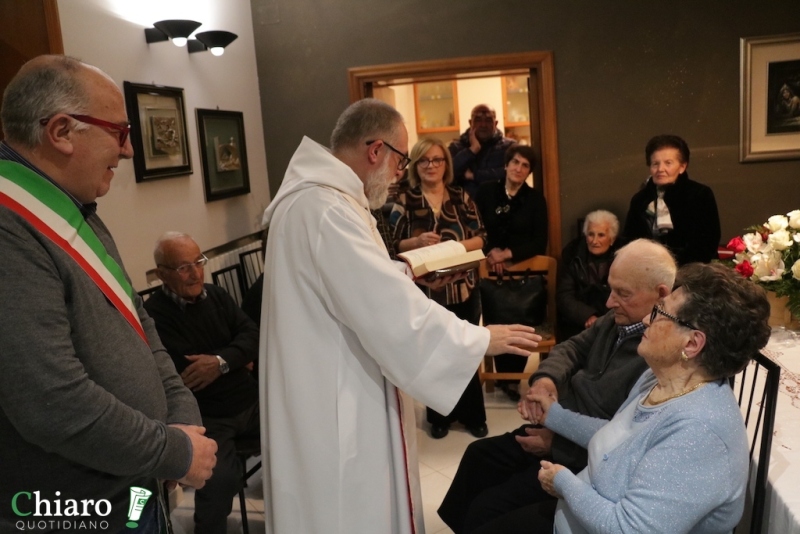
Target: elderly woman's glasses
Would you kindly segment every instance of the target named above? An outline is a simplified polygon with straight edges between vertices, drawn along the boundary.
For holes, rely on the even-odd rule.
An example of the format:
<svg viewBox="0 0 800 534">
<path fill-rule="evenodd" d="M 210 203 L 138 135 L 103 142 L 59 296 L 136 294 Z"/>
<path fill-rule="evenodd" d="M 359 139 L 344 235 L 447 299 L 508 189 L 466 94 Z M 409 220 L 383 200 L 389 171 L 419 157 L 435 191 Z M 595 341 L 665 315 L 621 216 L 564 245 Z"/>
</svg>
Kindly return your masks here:
<svg viewBox="0 0 800 534">
<path fill-rule="evenodd" d="M 650 317 L 650 324 L 653 324 L 656 318 L 659 314 L 664 316 L 673 321 L 679 325 L 693 330 L 700 330 L 695 326 L 682 320 L 671 314 L 667 312 L 661 308 L 656 303 L 653 307 Z"/>
<path fill-rule="evenodd" d="M 130 132 L 131 128 L 130 124 L 123 125 L 117 124 L 92 117 L 87 115 L 73 114 L 66 114 L 70 117 L 84 123 L 110 129 L 115 132 L 118 138 L 120 148 L 124 146 Z M 40 119 L 40 125 L 44 126 L 47 125 L 52 117 Z"/>
<path fill-rule="evenodd" d="M 407 155 L 397 149 L 384 140 L 380 140 L 387 147 L 394 152 L 401 156 L 397 169 L 398 171 L 403 170 L 407 167 L 411 160 L 411 158 Z M 370 145 L 378 140 L 371 140 L 366 142 L 366 145 Z"/>
<path fill-rule="evenodd" d="M 205 255 L 202 255 L 201 259 L 191 263 L 187 263 L 174 268 L 164 265 L 157 265 L 160 267 L 169 270 L 176 271 L 179 275 L 184 276 L 189 275 L 193 268 L 201 269 L 206 265 L 209 260 Z"/>
<path fill-rule="evenodd" d="M 445 159 L 440 157 L 436 157 L 431 159 L 423 158 L 418 160 L 416 164 L 420 167 L 425 168 L 431 167 L 436 168 L 440 168 L 445 161 Z"/>
</svg>

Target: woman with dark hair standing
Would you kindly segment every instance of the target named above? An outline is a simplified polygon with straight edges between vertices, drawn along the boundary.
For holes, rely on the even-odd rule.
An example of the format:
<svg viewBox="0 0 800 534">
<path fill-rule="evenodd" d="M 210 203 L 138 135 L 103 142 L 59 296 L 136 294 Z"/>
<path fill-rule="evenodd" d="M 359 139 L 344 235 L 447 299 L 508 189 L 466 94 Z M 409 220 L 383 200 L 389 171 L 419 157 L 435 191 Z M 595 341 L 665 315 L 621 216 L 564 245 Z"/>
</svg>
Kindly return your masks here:
<svg viewBox="0 0 800 534">
<path fill-rule="evenodd" d="M 488 269 L 497 274 L 503 273 L 507 266 L 546 252 L 548 233 L 548 222 L 546 202 L 542 193 L 528 185 L 526 181 L 536 162 L 535 151 L 529 146 L 516 144 L 508 148 L 505 153 L 505 179 L 483 183 L 478 192 L 476 202 L 486 229 L 487 241 L 484 247 Z M 494 358 L 497 372 L 523 372 L 526 363 L 524 358 L 513 355 L 501 355 Z M 510 381 L 498 381 L 496 385 L 515 401 L 519 400 L 518 383 Z"/>
<path fill-rule="evenodd" d="M 623 233 L 626 239 L 649 238 L 666 245 L 675 256 L 679 265 L 695 262 L 706 263 L 718 257 L 717 252 L 721 235 L 718 211 L 713 192 L 708 186 L 691 180 L 686 172 L 689 162 L 690 153 L 688 145 L 682 138 L 672 135 L 661 135 L 651 138 L 645 149 L 646 161 L 651 173 L 642 189 L 632 197 Z"/>
</svg>

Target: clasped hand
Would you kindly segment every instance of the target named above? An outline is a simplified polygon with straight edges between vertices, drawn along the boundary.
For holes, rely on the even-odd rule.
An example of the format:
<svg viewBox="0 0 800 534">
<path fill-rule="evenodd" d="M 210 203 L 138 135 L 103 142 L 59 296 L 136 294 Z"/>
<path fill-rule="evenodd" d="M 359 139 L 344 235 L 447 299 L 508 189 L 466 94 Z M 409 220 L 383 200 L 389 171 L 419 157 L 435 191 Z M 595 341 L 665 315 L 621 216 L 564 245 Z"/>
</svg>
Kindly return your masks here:
<svg viewBox="0 0 800 534">
<path fill-rule="evenodd" d="M 191 362 L 192 362 L 180 375 L 185 385 L 192 391 L 199 391 L 205 388 L 215 380 L 222 374 L 220 369 L 219 360 L 213 355 L 188 355 L 184 357 Z"/>
</svg>

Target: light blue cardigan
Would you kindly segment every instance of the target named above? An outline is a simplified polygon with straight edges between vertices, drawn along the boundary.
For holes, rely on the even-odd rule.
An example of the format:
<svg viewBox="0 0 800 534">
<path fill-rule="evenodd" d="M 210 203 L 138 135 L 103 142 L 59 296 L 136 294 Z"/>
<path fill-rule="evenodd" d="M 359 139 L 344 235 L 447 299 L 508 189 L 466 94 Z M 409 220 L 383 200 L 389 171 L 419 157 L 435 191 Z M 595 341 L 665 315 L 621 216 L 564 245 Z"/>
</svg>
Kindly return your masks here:
<svg viewBox="0 0 800 534">
<path fill-rule="evenodd" d="M 645 532 L 730 533 L 738 523 L 743 511 L 749 461 L 746 432 L 738 406 L 726 379 L 706 384 L 694 392 L 643 411 L 635 410 L 640 417 L 650 415 L 645 423 L 637 424 L 633 434 L 612 450 L 600 451 L 589 442 L 608 421 L 585 416 L 566 410 L 556 403 L 549 410 L 545 426 L 590 450 L 588 467 L 576 476 L 564 468 L 554 478 L 555 489 L 561 496 L 556 516 L 555 533 L 640 533 Z M 616 418 L 632 403 L 640 403 L 657 381 L 649 368 L 633 387 L 629 396 L 617 413 Z"/>
</svg>

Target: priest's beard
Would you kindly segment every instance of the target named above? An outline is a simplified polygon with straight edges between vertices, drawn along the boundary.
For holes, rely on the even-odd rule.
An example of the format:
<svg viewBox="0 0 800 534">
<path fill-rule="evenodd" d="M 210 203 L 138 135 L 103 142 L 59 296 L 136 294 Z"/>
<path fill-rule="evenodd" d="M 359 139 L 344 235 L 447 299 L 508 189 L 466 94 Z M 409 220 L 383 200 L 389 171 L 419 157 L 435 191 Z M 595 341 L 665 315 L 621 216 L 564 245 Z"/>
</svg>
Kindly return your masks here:
<svg viewBox="0 0 800 534">
<path fill-rule="evenodd" d="M 385 203 L 388 197 L 390 181 L 393 181 L 395 172 L 391 164 L 391 158 L 387 158 L 386 162 L 381 168 L 368 172 L 365 182 L 365 193 L 368 201 L 369 209 L 374 210 L 381 208 Z"/>
</svg>

